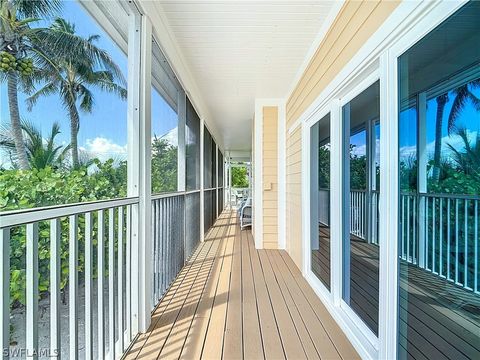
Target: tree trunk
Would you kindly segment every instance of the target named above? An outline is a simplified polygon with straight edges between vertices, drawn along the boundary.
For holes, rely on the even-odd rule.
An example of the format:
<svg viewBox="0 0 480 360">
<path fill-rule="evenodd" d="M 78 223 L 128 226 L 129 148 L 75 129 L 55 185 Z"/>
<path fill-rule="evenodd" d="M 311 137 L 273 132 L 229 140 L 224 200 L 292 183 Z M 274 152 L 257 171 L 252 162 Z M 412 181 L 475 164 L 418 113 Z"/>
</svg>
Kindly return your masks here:
<svg viewBox="0 0 480 360">
<path fill-rule="evenodd" d="M 70 126 L 71 140 L 70 147 L 71 145 L 72 160 L 72 164 L 74 168 L 79 168 L 79 157 L 78 142 L 79 120 L 79 116 L 78 111 L 75 106 L 75 104 L 71 104 L 69 107 L 70 119 Z"/>
<path fill-rule="evenodd" d="M 19 168 L 23 170 L 29 169 L 29 164 L 21 125 L 19 108 L 18 103 L 18 78 L 16 73 L 11 70 L 8 74 L 8 97 L 11 126 L 12 135 L 14 139 L 15 146 L 18 164 Z"/>
<path fill-rule="evenodd" d="M 445 106 L 449 95 L 445 94 L 437 97 L 437 106 L 435 136 L 434 160 L 433 177 L 434 180 L 438 181 L 440 177 L 441 154 L 442 140 L 443 117 L 444 113 Z"/>
</svg>

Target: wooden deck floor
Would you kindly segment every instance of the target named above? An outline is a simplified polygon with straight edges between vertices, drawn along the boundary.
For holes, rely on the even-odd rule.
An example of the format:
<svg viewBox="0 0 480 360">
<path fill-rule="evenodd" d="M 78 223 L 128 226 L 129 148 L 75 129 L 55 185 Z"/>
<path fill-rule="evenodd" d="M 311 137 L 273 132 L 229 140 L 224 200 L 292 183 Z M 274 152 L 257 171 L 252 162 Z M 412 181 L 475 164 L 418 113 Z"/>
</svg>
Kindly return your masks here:
<svg viewBox="0 0 480 360">
<path fill-rule="evenodd" d="M 147 333 L 140 335 L 126 356 L 127 359 L 201 359 L 321 359 L 355 359 L 359 357 L 348 340 L 303 277 L 286 252 L 277 250 L 255 250 L 250 230 L 240 231 L 237 220 L 233 213 L 225 212 L 220 216 L 215 225 L 171 286 L 153 314 L 151 327 Z"/>
</svg>

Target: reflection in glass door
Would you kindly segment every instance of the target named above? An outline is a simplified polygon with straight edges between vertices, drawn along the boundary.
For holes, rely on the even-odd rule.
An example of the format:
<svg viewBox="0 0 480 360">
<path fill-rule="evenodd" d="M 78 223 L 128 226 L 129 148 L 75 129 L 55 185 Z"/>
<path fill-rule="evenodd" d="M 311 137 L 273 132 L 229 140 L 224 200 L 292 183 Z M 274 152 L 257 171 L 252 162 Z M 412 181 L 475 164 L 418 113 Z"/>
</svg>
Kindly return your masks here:
<svg viewBox="0 0 480 360">
<path fill-rule="evenodd" d="M 480 2 L 469 2 L 401 56 L 398 61 L 399 75 L 399 213 L 398 260 L 399 264 L 398 359 L 480 359 L 480 277 L 479 273 L 480 237 L 480 8 Z"/>
<path fill-rule="evenodd" d="M 311 140 L 310 167 L 311 179 L 310 183 L 311 197 L 310 205 L 311 217 L 311 271 L 319 278 L 326 288 L 330 290 L 330 187 L 330 114 L 326 114 L 322 119 L 312 126 L 310 132 Z"/>
<path fill-rule="evenodd" d="M 378 206 L 379 196 L 379 135 L 380 131 L 379 114 L 380 101 L 379 96 L 379 80 L 342 107 L 342 112 L 344 136 L 343 163 L 343 281 L 343 299 L 375 334 L 378 334 L 378 324 L 379 294 L 378 290 L 379 270 Z"/>
</svg>

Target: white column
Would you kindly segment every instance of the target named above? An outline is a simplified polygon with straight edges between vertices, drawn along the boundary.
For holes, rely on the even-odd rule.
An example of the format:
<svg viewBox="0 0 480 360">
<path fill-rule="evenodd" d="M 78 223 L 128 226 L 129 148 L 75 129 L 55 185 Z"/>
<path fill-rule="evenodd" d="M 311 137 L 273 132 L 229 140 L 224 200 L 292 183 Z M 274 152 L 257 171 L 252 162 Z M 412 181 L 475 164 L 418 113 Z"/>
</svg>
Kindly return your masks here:
<svg viewBox="0 0 480 360">
<path fill-rule="evenodd" d="M 133 104 L 133 116 L 129 123 L 129 145 L 132 146 L 129 156 L 134 161 L 130 163 L 129 176 L 129 195 L 139 195 L 139 207 L 132 212 L 132 228 L 134 232 L 132 236 L 132 289 L 133 333 L 146 331 L 150 323 L 150 316 L 151 306 L 150 302 L 152 265 L 151 258 L 151 137 L 151 59 L 152 27 L 148 17 L 142 16 L 141 21 L 140 44 L 133 44 L 136 56 L 132 60 L 134 70 L 140 71 L 132 74 L 134 84 L 139 88 L 132 88 L 133 92 L 139 91 L 139 97 Z M 139 58 L 141 59 L 139 68 L 137 63 Z M 139 81 L 134 78 L 139 76 Z M 131 96 L 135 99 L 135 93 Z M 139 51 L 135 45 L 139 46 Z"/>
<path fill-rule="evenodd" d="M 141 54 L 140 48 L 141 44 L 140 34 L 142 25 L 141 22 L 141 16 L 132 11 L 132 15 L 129 18 L 128 67 L 128 86 L 127 115 L 127 179 L 127 196 L 132 197 L 139 197 L 140 169 L 140 86 L 141 81 L 140 76 L 140 62 L 135 60 L 140 58 Z M 131 215 L 131 283 L 132 287 L 131 296 L 131 331 L 134 335 L 139 332 L 139 299 L 138 295 L 140 286 L 139 281 L 139 248 L 138 244 L 139 240 L 139 208 L 133 205 Z"/>
</svg>

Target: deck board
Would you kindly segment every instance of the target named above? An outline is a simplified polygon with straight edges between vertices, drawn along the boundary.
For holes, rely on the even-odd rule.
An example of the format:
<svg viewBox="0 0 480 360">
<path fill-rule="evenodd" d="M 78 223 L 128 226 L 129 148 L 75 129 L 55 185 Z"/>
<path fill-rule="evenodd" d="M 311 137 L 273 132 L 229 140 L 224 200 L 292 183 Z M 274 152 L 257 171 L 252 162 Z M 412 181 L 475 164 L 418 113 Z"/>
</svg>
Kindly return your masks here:
<svg viewBox="0 0 480 360">
<path fill-rule="evenodd" d="M 250 230 L 240 230 L 235 214 L 227 211 L 221 215 L 212 229 L 170 287 L 152 315 L 152 324 L 147 333 L 139 335 L 125 358 L 132 359 L 201 359 L 282 359 L 317 359 L 321 358 L 336 359 L 353 359 L 358 357 L 352 346 L 318 299 L 314 301 L 313 292 L 287 254 L 277 250 L 256 250 Z"/>
</svg>

